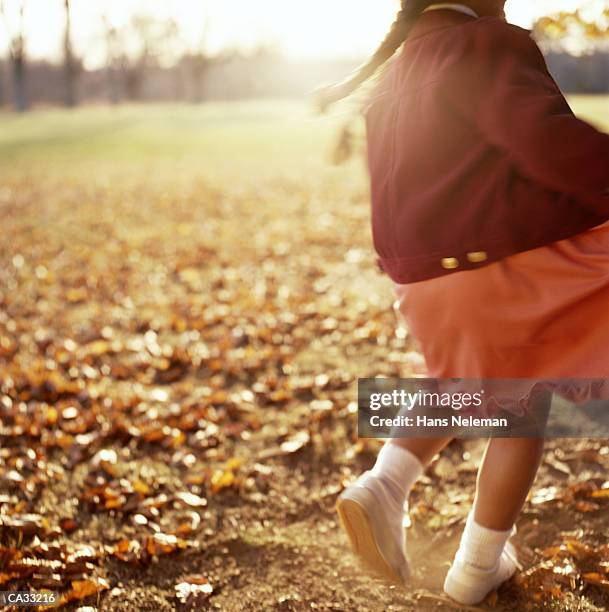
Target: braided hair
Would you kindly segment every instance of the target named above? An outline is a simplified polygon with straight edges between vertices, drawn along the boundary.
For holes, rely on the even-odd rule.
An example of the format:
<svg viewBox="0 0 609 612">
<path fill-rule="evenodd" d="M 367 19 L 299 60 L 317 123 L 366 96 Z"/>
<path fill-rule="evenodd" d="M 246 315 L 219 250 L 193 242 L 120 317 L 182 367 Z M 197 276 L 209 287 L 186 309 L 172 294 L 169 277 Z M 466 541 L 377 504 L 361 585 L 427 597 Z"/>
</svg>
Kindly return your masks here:
<svg viewBox="0 0 609 612">
<path fill-rule="evenodd" d="M 432 4 L 434 0 L 401 0 L 401 7 L 387 35 L 370 59 L 356 70 L 352 76 L 337 84 L 323 89 L 320 93 L 320 107 L 323 112 L 329 105 L 348 96 L 375 74 L 377 70 L 391 58 L 399 47 L 404 43 L 423 11 Z"/>
</svg>

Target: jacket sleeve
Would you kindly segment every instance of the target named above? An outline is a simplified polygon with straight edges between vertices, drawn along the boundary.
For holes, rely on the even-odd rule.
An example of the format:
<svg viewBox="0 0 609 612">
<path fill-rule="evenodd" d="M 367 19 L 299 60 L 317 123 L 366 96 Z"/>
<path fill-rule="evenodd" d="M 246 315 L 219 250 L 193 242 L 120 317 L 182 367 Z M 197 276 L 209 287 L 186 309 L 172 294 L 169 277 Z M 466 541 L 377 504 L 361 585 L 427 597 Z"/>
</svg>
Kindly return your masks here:
<svg viewBox="0 0 609 612">
<path fill-rule="evenodd" d="M 609 195 L 609 137 L 575 116 L 568 103 L 548 71 L 541 51 L 527 31 L 495 19 L 486 19 L 464 46 L 462 56 L 451 73 L 449 89 L 446 93 L 447 101 L 469 120 L 488 142 L 508 152 L 520 172 L 548 188 L 586 199 Z"/>
</svg>

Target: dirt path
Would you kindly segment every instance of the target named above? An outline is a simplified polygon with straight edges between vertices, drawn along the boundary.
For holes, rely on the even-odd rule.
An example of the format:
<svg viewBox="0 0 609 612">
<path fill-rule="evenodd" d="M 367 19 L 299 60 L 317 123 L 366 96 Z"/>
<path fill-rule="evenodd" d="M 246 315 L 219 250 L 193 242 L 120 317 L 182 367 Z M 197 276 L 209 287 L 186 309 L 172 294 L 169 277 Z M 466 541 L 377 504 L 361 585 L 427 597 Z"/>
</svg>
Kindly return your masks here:
<svg viewBox="0 0 609 612">
<path fill-rule="evenodd" d="M 86 604 L 102 610 L 321 610 L 362 611 L 455 609 L 439 594 L 442 578 L 471 502 L 480 443 L 455 442 L 416 486 L 412 499 L 411 553 L 418 573 L 411 589 L 403 591 L 380 584 L 362 572 L 352 558 L 332 507 L 342 488 L 373 463 L 378 444 L 357 441 L 355 407 L 357 377 L 410 375 L 421 370 L 421 358 L 410 339 L 396 334 L 389 285 L 376 271 L 369 251 L 367 195 L 340 181 L 305 184 L 276 179 L 261 186 L 219 189 L 176 173 L 176 183 L 159 181 L 152 171 L 92 184 L 73 174 L 42 180 L 17 174 L 7 182 L 0 249 L 5 263 L 0 269 L 0 586 L 60 590 L 67 610 Z M 552 441 L 530 502 L 520 520 L 517 540 L 526 572 L 486 603 L 492 610 L 603 610 L 609 608 L 608 487 L 609 448 L 601 441 Z"/>
<path fill-rule="evenodd" d="M 335 475 L 341 468 L 324 460 L 328 474 L 322 479 L 312 451 L 305 451 L 300 460 L 273 462 L 273 482 L 267 498 L 276 502 L 245 505 L 236 498 L 223 500 L 223 522 L 228 526 L 205 547 L 205 553 L 184 554 L 174 559 L 166 559 L 138 573 L 118 564 L 114 576 L 120 586 L 120 595 L 103 597 L 103 609 L 128 610 L 135 606 L 143 610 L 201 609 L 196 606 L 176 606 L 175 586 L 184 575 L 204 573 L 215 586 L 213 596 L 205 601 L 204 609 L 233 610 L 395 610 L 464 610 L 440 595 L 443 577 L 456 547 L 473 489 L 475 476 L 470 467 L 460 473 L 457 462 L 462 452 L 479 453 L 479 442 L 454 443 L 443 459 L 434 464 L 427 479 L 417 485 L 412 499 L 413 525 L 409 531 L 409 551 L 415 563 L 415 574 L 411 588 L 405 590 L 385 585 L 364 573 L 348 551 L 346 538 L 338 526 L 333 506 L 339 484 Z M 571 506 L 529 503 L 518 525 L 517 544 L 526 569 L 540 563 L 540 551 L 572 539 L 595 546 L 606 532 L 607 510 L 578 514 Z M 557 597 L 538 598 L 540 590 L 512 581 L 476 610 L 605 610 L 609 599 L 594 587 L 581 591 L 566 589 Z M 556 470 L 546 462 L 538 479 L 537 494 L 548 484 L 557 482 Z M 561 563 L 555 562 L 548 571 L 540 570 L 534 582 L 542 585 Z M 577 455 L 577 445 L 571 442 L 559 446 Z M 372 455 L 364 454 L 357 463 L 368 464 Z M 457 477 L 447 479 L 437 476 L 449 470 Z M 563 484 L 581 479 L 564 474 Z"/>
</svg>

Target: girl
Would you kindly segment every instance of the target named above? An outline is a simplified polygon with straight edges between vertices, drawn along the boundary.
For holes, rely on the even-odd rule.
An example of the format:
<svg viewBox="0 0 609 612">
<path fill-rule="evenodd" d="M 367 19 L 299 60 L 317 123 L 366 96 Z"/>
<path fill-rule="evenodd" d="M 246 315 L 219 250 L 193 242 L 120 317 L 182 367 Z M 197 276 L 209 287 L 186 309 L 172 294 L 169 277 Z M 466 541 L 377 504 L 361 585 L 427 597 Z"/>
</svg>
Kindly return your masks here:
<svg viewBox="0 0 609 612">
<path fill-rule="evenodd" d="M 402 47 L 401 53 L 383 73 L 366 110 L 374 243 L 381 266 L 396 284 L 398 314 L 420 344 L 431 378 L 512 378 L 609 377 L 609 137 L 575 117 L 547 69 L 541 52 L 525 30 L 505 23 L 503 0 L 470 0 L 457 4 L 439 4 L 421 0 L 404 0 L 389 34 L 370 61 L 348 80 L 319 92 L 322 109 L 351 93 Z M 478 475 L 475 502 L 444 585 L 447 594 L 462 604 L 476 604 L 515 572 L 518 565 L 513 545 L 508 541 L 540 464 L 543 443 L 538 439 L 493 439 L 489 442 Z M 373 468 L 341 494 L 336 507 L 353 549 L 371 568 L 394 582 L 405 583 L 410 575 L 402 527 L 403 509 L 412 486 L 435 455 L 449 443 L 448 439 L 395 439 L 384 445 Z"/>
</svg>

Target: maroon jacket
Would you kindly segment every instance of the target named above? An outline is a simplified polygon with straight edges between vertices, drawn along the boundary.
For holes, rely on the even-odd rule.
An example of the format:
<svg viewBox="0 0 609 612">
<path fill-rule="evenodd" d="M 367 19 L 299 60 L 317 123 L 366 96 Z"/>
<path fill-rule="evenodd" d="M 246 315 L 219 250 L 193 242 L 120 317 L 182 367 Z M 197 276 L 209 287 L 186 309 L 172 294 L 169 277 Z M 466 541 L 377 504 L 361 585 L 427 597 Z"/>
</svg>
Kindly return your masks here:
<svg viewBox="0 0 609 612">
<path fill-rule="evenodd" d="M 450 10 L 436 10 L 423 14 L 399 55 L 382 78 L 366 110 L 369 167 L 371 178 L 373 240 L 381 268 L 397 283 L 411 283 L 462 270 L 475 269 L 515 253 L 530 250 L 577 234 L 609 219 L 609 137 L 576 117 L 550 75 L 541 52 L 527 31 L 490 16 L 478 19 Z"/>
</svg>

